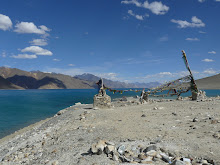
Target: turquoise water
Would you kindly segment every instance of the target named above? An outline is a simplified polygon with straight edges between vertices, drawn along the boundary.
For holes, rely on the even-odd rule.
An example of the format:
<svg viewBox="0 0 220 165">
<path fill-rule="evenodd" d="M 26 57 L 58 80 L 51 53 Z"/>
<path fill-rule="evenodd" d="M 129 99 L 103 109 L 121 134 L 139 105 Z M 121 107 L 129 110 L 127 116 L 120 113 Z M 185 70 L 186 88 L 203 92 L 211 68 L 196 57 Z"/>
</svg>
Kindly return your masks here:
<svg viewBox="0 0 220 165">
<path fill-rule="evenodd" d="M 41 120 L 52 116 L 60 110 L 72 105 L 73 105 L 77 102 L 88 104 L 93 102 L 93 96 L 99 91 L 96 89 L 66 89 L 62 90 L 0 90 L 0 138 L 12 133 L 17 130 Z M 140 95 L 140 92 L 126 92 L 122 94 L 117 94 L 119 93 L 113 94 L 108 92 L 106 93 L 112 97 L 112 99 L 124 96 L 131 96 Z M 213 96 L 220 95 L 220 90 L 206 90 L 207 96 Z"/>
</svg>

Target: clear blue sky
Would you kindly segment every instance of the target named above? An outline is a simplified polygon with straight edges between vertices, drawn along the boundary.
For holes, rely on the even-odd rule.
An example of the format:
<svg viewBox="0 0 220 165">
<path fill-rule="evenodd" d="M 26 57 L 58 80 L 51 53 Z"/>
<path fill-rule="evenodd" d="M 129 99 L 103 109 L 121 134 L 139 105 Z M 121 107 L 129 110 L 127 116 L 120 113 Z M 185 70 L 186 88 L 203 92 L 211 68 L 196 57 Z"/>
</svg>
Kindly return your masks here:
<svg viewBox="0 0 220 165">
<path fill-rule="evenodd" d="M 220 23 L 219 19 L 220 13 L 220 0 L 165 0 L 161 1 L 147 0 L 69 0 L 63 1 L 59 0 L 2 0 L 0 7 L 0 66 L 23 69 L 28 71 L 37 70 L 48 72 L 54 72 L 72 75 L 87 73 L 91 73 L 96 75 L 114 80 L 129 82 L 139 82 L 164 81 L 179 78 L 187 74 L 184 64 L 181 58 L 181 50 L 185 50 L 192 70 L 196 78 L 199 78 L 216 74 L 220 72 Z"/>
</svg>

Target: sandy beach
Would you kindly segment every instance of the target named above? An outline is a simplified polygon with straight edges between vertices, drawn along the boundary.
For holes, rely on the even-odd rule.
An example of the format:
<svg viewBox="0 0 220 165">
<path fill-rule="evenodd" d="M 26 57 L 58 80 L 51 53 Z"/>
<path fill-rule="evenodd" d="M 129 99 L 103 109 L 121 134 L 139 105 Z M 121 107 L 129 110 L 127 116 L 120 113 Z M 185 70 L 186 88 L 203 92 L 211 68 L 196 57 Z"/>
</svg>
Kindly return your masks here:
<svg viewBox="0 0 220 165">
<path fill-rule="evenodd" d="M 144 164 L 178 164 L 177 160 L 186 160 L 178 163 L 192 164 L 220 164 L 220 117 L 219 113 L 220 109 L 220 96 L 199 101 L 184 100 L 180 101 L 176 100 L 151 100 L 144 104 L 140 104 L 137 98 L 118 99 L 111 103 L 114 107 L 107 109 L 93 109 L 92 104 L 78 104 L 67 108 L 59 112 L 53 117 L 37 123 L 21 130 L 0 140 L 0 165 L 34 164 L 38 165 L 42 164 L 53 165 L 89 164 L 93 165 L 126 164 L 135 164 L 139 163 Z M 106 150 L 101 153 L 92 153 L 91 147 L 100 142 L 105 142 L 105 148 L 111 145 L 118 153 L 120 147 L 125 146 L 123 154 L 117 158 L 110 154 L 106 154 Z M 143 153 L 138 153 L 137 158 L 133 155 L 132 159 L 127 159 L 125 154 L 133 150 L 138 151 L 142 148 L 144 153 L 149 146 L 155 147 L 151 152 L 155 150 L 155 155 L 148 156 L 142 159 L 141 154 Z M 153 158 L 149 161 L 144 161 L 148 158 Z M 167 159 L 162 155 L 167 155 Z"/>
</svg>

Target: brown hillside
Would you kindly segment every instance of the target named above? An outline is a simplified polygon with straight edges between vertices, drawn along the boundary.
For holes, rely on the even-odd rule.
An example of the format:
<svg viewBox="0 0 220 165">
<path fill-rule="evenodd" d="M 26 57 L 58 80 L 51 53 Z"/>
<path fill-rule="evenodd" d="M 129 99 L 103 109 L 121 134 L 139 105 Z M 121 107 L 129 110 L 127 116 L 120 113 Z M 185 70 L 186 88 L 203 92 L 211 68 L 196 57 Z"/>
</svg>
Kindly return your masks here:
<svg viewBox="0 0 220 165">
<path fill-rule="evenodd" d="M 0 89 L 22 89 L 22 88 L 11 83 L 7 80 L 0 76 Z"/>
<path fill-rule="evenodd" d="M 204 78 L 197 80 L 196 81 L 196 82 L 198 86 L 198 88 L 203 89 L 220 89 L 220 74 L 218 74 L 216 75 Z"/>
</svg>

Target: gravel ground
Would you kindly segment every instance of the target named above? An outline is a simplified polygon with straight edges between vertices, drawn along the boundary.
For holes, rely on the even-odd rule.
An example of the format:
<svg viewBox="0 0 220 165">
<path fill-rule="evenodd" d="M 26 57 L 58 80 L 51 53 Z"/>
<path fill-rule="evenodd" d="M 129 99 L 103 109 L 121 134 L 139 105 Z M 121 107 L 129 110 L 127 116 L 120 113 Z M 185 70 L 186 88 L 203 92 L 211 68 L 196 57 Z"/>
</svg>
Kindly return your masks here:
<svg viewBox="0 0 220 165">
<path fill-rule="evenodd" d="M 111 159 L 104 154 L 99 155 L 91 154 L 90 149 L 92 145 L 100 140 L 104 140 L 112 142 L 115 146 L 126 145 L 140 145 L 145 146 L 154 144 L 161 148 L 171 155 L 173 154 L 180 157 L 189 157 L 195 160 L 206 160 L 214 162 L 209 164 L 220 164 L 220 97 L 206 99 L 202 101 L 195 101 L 185 100 L 181 101 L 173 100 L 156 100 L 143 104 L 139 104 L 138 99 L 133 98 L 119 99 L 113 102 L 114 107 L 110 109 L 104 109 L 94 110 L 91 105 L 79 104 L 67 108 L 59 112 L 53 117 L 45 120 L 23 129 L 15 133 L 0 140 L 0 165 L 13 165 L 24 164 L 39 165 L 43 164 L 52 165 L 58 165 L 91 164 L 95 165 L 104 164 L 102 165 L 121 164 Z M 151 164 L 169 164 L 164 161 L 156 161 Z"/>
</svg>

